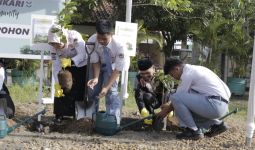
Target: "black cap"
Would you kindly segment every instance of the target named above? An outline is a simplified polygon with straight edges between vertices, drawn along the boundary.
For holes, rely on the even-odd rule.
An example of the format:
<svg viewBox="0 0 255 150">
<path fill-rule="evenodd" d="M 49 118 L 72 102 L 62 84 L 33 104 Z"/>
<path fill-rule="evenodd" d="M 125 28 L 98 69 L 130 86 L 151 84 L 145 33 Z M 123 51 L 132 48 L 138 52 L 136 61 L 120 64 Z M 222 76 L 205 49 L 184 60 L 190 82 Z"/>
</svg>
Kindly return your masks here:
<svg viewBox="0 0 255 150">
<path fill-rule="evenodd" d="M 149 59 L 140 59 L 142 60 L 138 60 L 137 65 L 138 65 L 138 69 L 142 71 L 146 70 L 152 67 L 153 65 L 152 61 Z"/>
</svg>

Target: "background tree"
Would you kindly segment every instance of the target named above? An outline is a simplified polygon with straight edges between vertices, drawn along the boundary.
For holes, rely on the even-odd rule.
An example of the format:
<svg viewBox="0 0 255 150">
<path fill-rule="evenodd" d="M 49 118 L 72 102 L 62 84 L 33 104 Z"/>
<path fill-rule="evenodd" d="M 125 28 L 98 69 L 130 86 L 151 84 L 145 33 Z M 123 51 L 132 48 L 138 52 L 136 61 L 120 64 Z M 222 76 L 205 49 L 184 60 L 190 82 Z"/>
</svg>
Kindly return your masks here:
<svg viewBox="0 0 255 150">
<path fill-rule="evenodd" d="M 211 69 L 218 68 L 219 63 L 219 55 L 228 55 L 233 61 L 238 62 L 238 66 L 235 67 L 240 69 L 239 73 L 243 70 L 242 72 L 247 72 L 247 69 L 241 69 L 239 68 L 244 68 L 247 66 L 250 54 L 252 49 L 254 24 L 254 1 L 242 0 L 213 0 L 209 1 L 205 0 L 194 0 L 190 3 L 193 10 L 190 16 L 194 18 L 190 22 L 189 30 L 195 42 L 200 42 L 202 45 L 210 47 L 211 49 L 208 61 L 203 64 L 210 67 Z"/>
<path fill-rule="evenodd" d="M 242 55 L 235 52 L 249 52 L 247 42 L 252 44 L 252 39 L 254 27 L 254 1 L 244 0 L 133 0 L 133 4 L 132 19 L 134 23 L 137 20 L 143 20 L 144 31 L 148 32 L 152 31 L 161 33 L 164 38 L 165 44 L 163 49 L 167 57 L 171 55 L 176 40 L 181 40 L 185 41 L 188 36 L 192 37 L 194 41 L 198 42 L 202 45 L 210 47 L 212 49 L 207 62 L 205 63 L 209 66 L 215 66 L 217 59 L 222 53 L 226 53 L 228 55 Z M 86 22 L 95 22 L 97 18 L 93 18 L 92 12 L 96 11 L 100 11 L 100 7 L 106 6 L 106 1 L 111 7 L 111 15 L 106 15 L 104 19 L 125 21 L 125 15 L 126 1 L 120 0 L 71 0 L 68 5 L 62 13 L 60 13 L 61 19 L 65 19 L 64 24 L 82 24 Z"/>
<path fill-rule="evenodd" d="M 64 8 L 58 15 L 58 23 L 62 26 L 66 28 L 72 28 L 72 24 L 82 24 L 86 22 L 90 22 L 92 20 L 91 16 L 93 9 L 95 9 L 98 5 L 100 3 L 99 0 L 68 0 L 63 3 L 64 4 Z"/>
<path fill-rule="evenodd" d="M 186 39 L 187 31 L 187 20 L 183 19 L 182 17 L 185 12 L 191 12 L 192 10 L 190 7 L 190 1 L 186 0 L 182 1 L 174 0 L 169 0 L 161 1 L 157 0 L 153 1 L 145 0 L 136 0 L 138 1 L 134 1 L 132 19 L 135 20 L 142 20 L 144 21 L 144 25 L 148 30 L 160 32 L 163 36 L 166 44 L 163 49 L 164 52 L 166 56 L 170 56 L 174 46 L 174 44 L 177 40 L 181 40 Z"/>
</svg>

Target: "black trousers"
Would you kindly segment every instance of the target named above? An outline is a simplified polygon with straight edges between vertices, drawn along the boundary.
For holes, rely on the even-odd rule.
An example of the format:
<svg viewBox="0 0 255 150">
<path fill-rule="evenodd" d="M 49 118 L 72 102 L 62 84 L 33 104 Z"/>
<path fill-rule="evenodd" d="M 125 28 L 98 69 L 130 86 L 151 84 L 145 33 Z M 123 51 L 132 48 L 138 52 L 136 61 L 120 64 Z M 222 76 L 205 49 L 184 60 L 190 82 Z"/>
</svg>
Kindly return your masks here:
<svg viewBox="0 0 255 150">
<path fill-rule="evenodd" d="M 143 98 L 136 98 L 136 102 L 138 106 L 138 107 L 140 110 L 141 112 L 141 110 L 143 107 L 143 106 L 148 110 L 150 114 L 154 114 L 154 110 L 160 107 L 162 103 L 160 99 L 159 101 L 158 98 L 154 95 L 150 93 L 145 92 L 140 96 Z"/>
<path fill-rule="evenodd" d="M 3 86 L 3 87 L 1 91 L 0 92 L 0 103 L 1 107 L 0 105 L 1 108 L 0 108 L 3 112 L 4 110 L 4 116 L 5 114 L 7 118 L 13 118 L 15 113 L 15 106 L 11 97 L 10 96 L 9 90 L 8 89 L 5 85 L 4 83 Z"/>
<path fill-rule="evenodd" d="M 77 67 L 71 66 L 73 67 L 67 67 L 66 69 L 70 71 L 72 75 L 73 80 L 73 84 L 70 92 L 65 94 L 65 96 L 63 97 L 57 98 L 56 96 L 54 99 L 54 114 L 57 116 L 75 116 L 75 101 L 82 101 L 84 98 L 84 93 L 86 86 L 87 88 L 85 81 L 86 83 L 86 66 L 81 67 Z"/>
</svg>

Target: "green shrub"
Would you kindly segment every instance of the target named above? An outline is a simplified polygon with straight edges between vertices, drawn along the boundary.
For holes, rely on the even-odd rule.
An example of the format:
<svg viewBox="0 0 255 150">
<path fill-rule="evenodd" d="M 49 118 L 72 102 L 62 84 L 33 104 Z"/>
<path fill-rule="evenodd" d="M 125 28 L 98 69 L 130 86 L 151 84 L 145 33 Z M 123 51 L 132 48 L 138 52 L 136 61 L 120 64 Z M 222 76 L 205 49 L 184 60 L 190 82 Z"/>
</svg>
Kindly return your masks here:
<svg viewBox="0 0 255 150">
<path fill-rule="evenodd" d="M 8 87 L 8 88 L 10 92 L 10 94 L 14 102 L 20 103 L 35 102 L 38 100 L 38 87 L 39 87 L 38 83 L 36 84 L 25 84 L 22 86 L 18 84 L 14 84 Z"/>
</svg>

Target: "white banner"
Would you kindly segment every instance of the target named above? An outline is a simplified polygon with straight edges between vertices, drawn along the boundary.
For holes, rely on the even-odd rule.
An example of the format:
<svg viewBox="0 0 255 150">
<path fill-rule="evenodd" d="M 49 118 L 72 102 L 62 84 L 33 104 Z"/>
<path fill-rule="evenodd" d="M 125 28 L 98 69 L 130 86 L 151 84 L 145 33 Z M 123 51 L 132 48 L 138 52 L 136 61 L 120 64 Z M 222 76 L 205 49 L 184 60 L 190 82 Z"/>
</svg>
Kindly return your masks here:
<svg viewBox="0 0 255 150">
<path fill-rule="evenodd" d="M 30 39 L 31 37 L 31 27 L 30 25 L 14 24 L 8 24 L 0 23 L 0 37 L 7 38 L 24 39 Z"/>
<path fill-rule="evenodd" d="M 115 35 L 119 37 L 124 44 L 125 44 L 126 48 L 125 54 L 127 54 L 129 56 L 135 56 L 136 54 L 136 50 L 137 34 L 137 23 L 132 23 L 122 22 L 116 21 L 115 34 Z"/>
<path fill-rule="evenodd" d="M 48 31 L 49 29 L 56 20 L 56 16 L 42 15 L 31 15 L 32 32 L 31 44 L 42 43 L 48 43 L 47 39 Z"/>
<path fill-rule="evenodd" d="M 34 50 L 30 48 L 32 44 L 33 45 L 40 43 L 47 43 L 47 38 L 48 30 L 56 16 L 63 8 L 63 3 L 66 0 L 0 0 L 0 58 L 7 57 L 12 58 L 14 57 L 19 58 L 24 56 L 24 60 L 25 59 L 35 56 L 34 58 L 37 59 L 40 54 L 40 50 Z M 49 55 L 49 53 L 43 49 L 45 52 L 44 55 Z"/>
</svg>

